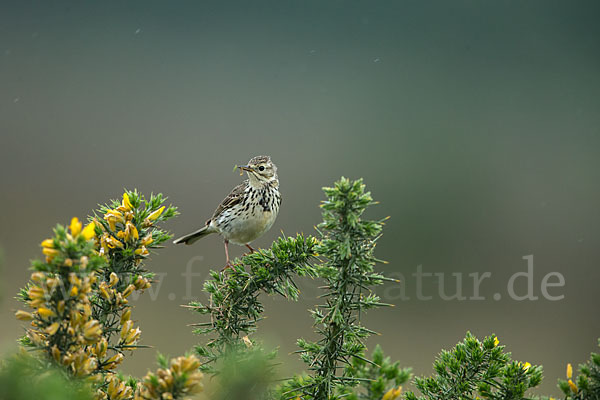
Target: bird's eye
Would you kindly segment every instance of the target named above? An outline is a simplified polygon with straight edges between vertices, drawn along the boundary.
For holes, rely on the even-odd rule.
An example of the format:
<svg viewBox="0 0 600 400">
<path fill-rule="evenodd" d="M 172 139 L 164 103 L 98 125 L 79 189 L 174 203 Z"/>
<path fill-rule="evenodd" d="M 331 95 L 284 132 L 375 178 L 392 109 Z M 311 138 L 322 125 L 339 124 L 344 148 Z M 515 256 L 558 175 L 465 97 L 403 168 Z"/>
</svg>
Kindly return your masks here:
<svg viewBox="0 0 600 400">
<path fill-rule="evenodd" d="M 264 171 L 265 167 L 263 166 L 259 166 L 258 170 L 259 168 L 259 171 Z"/>
</svg>

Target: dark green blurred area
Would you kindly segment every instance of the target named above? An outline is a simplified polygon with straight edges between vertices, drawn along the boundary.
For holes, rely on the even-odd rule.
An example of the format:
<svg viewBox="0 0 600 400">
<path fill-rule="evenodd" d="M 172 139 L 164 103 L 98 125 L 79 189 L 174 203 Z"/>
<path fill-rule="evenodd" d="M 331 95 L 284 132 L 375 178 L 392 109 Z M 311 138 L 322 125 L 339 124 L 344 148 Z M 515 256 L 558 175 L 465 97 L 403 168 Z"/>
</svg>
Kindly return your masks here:
<svg viewBox="0 0 600 400">
<path fill-rule="evenodd" d="M 600 239 L 600 3 L 593 1 L 526 1 L 485 2 L 439 1 L 219 2 L 4 2 L 0 16 L 0 165 L 2 221 L 0 235 L 5 264 L 1 271 L 0 345 L 10 348 L 23 329 L 11 314 L 20 306 L 11 298 L 28 278 L 29 259 L 40 256 L 39 245 L 57 222 L 67 223 L 73 215 L 83 219 L 98 204 L 120 196 L 124 187 L 167 194 L 182 214 L 168 226 L 178 236 L 200 226 L 240 178 L 231 169 L 258 154 L 270 154 L 278 166 L 284 203 L 274 229 L 254 244 L 265 247 L 280 233 L 311 232 L 319 219 L 320 188 L 342 176 L 363 177 L 380 205 L 369 211 L 368 218 L 390 217 L 377 254 L 390 262 L 383 267 L 389 275 L 404 274 L 409 301 L 399 300 L 397 287 L 387 286 L 379 294 L 397 307 L 368 313 L 364 323 L 383 334 L 369 343 L 381 343 L 385 352 L 420 374 L 428 373 L 439 349 L 452 347 L 469 330 L 480 337 L 495 332 L 516 358 L 545 366 L 544 392 L 557 395 L 556 378 L 563 377 L 566 363 L 584 363 L 600 335 L 600 322 L 597 318 Z M 171 356 L 182 354 L 199 340 L 186 325 L 197 317 L 178 306 L 201 296 L 201 283 L 210 268 L 221 268 L 225 257 L 219 237 L 209 237 L 191 247 L 168 246 L 150 262 L 150 269 L 165 274 L 153 300 L 149 294 L 139 300 L 133 317 L 143 329 L 143 342 Z M 303 281 L 303 300 L 296 304 L 266 299 L 268 318 L 260 324 L 262 337 L 280 348 L 284 376 L 303 367 L 293 352 L 295 337 L 311 337 L 311 320 L 306 310 L 316 302 L 318 282 Z M 440 301 L 433 278 L 422 289 L 435 297 L 430 301 L 417 301 L 411 275 L 420 264 L 426 272 L 445 272 L 450 294 L 452 272 L 465 275 L 465 294 L 470 296 L 468 273 L 490 271 L 493 277 L 480 286 L 484 301 Z M 550 292 L 566 296 L 560 301 L 493 300 L 494 293 L 506 293 L 506 283 L 512 274 L 527 269 L 523 256 L 534 254 L 536 295 L 540 296 L 540 282 L 546 273 L 561 272 L 567 284 Z M 154 350 L 140 350 L 124 365 L 125 372 L 141 376 L 153 366 Z M 188 286 L 182 276 L 187 265 L 200 274 Z"/>
<path fill-rule="evenodd" d="M 41 369 L 41 365 L 35 361 L 32 357 L 23 356 L 23 354 L 12 354 L 0 360 L 0 400 L 7 400 L 92 400 L 90 389 L 86 389 L 81 382 L 71 381 L 60 371 L 51 368 L 45 369 Z"/>
</svg>

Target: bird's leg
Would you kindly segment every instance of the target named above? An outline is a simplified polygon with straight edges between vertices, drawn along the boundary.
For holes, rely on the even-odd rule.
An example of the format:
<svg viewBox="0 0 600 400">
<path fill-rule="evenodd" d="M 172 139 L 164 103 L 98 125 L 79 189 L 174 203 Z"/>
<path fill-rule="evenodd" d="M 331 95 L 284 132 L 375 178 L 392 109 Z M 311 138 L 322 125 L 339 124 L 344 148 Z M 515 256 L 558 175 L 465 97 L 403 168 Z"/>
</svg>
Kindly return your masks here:
<svg viewBox="0 0 600 400">
<path fill-rule="evenodd" d="M 245 245 L 250 251 L 249 255 L 250 254 L 251 254 L 255 252 L 255 249 L 250 246 L 249 244 L 245 244 Z"/>
<path fill-rule="evenodd" d="M 226 264 L 224 268 L 221 270 L 223 271 L 229 268 L 233 268 L 233 266 L 230 261 L 229 256 L 228 247 L 229 241 L 226 239 L 224 239 L 224 243 L 226 259 Z"/>
</svg>

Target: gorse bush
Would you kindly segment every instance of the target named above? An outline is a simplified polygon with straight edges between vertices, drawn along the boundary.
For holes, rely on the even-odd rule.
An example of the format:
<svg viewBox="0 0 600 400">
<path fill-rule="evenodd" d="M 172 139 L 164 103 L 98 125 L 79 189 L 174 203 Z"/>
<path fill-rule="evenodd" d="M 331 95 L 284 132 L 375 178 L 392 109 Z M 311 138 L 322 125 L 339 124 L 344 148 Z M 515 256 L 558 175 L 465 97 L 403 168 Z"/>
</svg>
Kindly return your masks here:
<svg viewBox="0 0 600 400">
<path fill-rule="evenodd" d="M 45 259 L 32 262 L 31 282 L 20 293 L 20 298 L 32 311 L 17 310 L 16 318 L 31 322 L 21 343 L 38 355 L 39 362 L 59 367 L 70 376 L 89 386 L 96 399 L 160 398 L 152 374 L 140 383 L 133 379 L 124 380 L 115 370 L 124 358 L 125 353 L 144 346 L 138 345 L 142 331 L 133 324 L 128 298 L 132 293 L 150 288 L 153 275 L 143 265 L 150 252 L 171 237 L 159 227 L 160 223 L 176 215 L 175 207 L 162 205 L 164 199 L 160 194 L 147 199 L 135 192 L 126 191 L 121 202 L 115 201 L 100 208 L 85 226 L 75 217 L 67 228 L 58 224 L 54 231 L 54 236 L 43 241 L 41 245 Z M 173 385 L 178 390 L 194 391 L 201 388 L 196 372 L 197 360 L 192 357 L 173 360 L 171 368 L 177 373 L 196 374 L 183 389 L 169 383 L 175 375 L 169 371 L 160 388 L 160 393 L 169 393 Z"/>
<path fill-rule="evenodd" d="M 327 199 L 321 206 L 323 210 L 323 221 L 318 227 L 321 237 L 317 250 L 324 260 L 318 267 L 319 276 L 325 280 L 324 293 L 320 296 L 325 300 L 325 304 L 311 311 L 315 322 L 314 326 L 320 339 L 314 342 L 299 339 L 298 344 L 302 351 L 300 356 L 314 374 L 300 385 L 293 387 L 290 393 L 295 393 L 317 399 L 337 398 L 336 390 L 342 387 L 356 385 L 362 378 L 346 373 L 354 370 L 339 367 L 351 365 L 351 360 L 357 358 L 375 364 L 364 357 L 365 346 L 364 341 L 373 331 L 363 326 L 359 320 L 360 314 L 366 310 L 384 305 L 371 288 L 382 283 L 386 278 L 373 270 L 377 260 L 374 255 L 375 242 L 381 233 L 383 221 L 371 221 L 360 218 L 367 207 L 373 203 L 370 193 L 365 191 L 365 187 L 361 180 L 352 182 L 343 178 L 330 188 L 324 188 Z"/>
<path fill-rule="evenodd" d="M 207 370 L 213 370 L 212 363 L 228 353 L 231 357 L 233 352 L 252 346 L 252 342 L 248 335 L 256 330 L 256 324 L 260 319 L 264 308 L 257 297 L 262 293 L 277 294 L 294 300 L 298 298 L 299 291 L 293 279 L 297 276 L 315 276 L 315 271 L 311 264 L 316 258 L 315 248 L 318 242 L 315 238 L 299 235 L 295 237 L 281 238 L 274 242 L 271 249 L 258 251 L 235 261 L 234 266 L 223 273 L 211 271 L 212 279 L 205 282 L 204 289 L 209 296 L 209 304 L 194 302 L 188 306 L 201 314 L 210 315 L 210 321 L 193 324 L 198 328 L 194 331 L 199 334 L 216 334 L 206 345 L 196 346 L 197 353 L 206 360 L 202 367 Z"/>
<path fill-rule="evenodd" d="M 482 342 L 469 333 L 463 341 L 450 351 L 442 351 L 434 364 L 435 375 L 427 378 L 415 378 L 415 385 L 423 395 L 419 397 L 410 391 L 406 396 L 406 400 L 444 400 L 449 399 L 464 400 L 477 398 L 495 400 L 516 400 L 525 399 L 524 395 L 527 390 L 540 384 L 542 379 L 542 369 L 527 362 L 523 363 L 510 360 L 510 353 L 505 353 L 496 336 L 486 337 Z"/>
<path fill-rule="evenodd" d="M 143 347 L 140 328 L 133 322 L 129 297 L 151 287 L 154 275 L 145 265 L 151 251 L 156 251 L 172 236 L 160 227 L 163 222 L 177 215 L 176 207 L 164 205 L 163 195 L 143 196 L 135 191 L 126 191 L 121 199 L 100 207 L 84 225 L 75 217 L 68 226 L 57 225 L 52 236 L 41 243 L 44 259 L 32 262 L 31 280 L 18 294 L 27 309 L 16 311 L 16 318 L 29 324 L 21 341 L 22 351 L 0 363 L 0 399 L 57 399 L 156 400 L 192 398 L 203 390 L 203 373 L 212 374 L 211 391 L 202 398 L 214 400 L 340 400 L 466 400 L 479 399 L 502 400 L 530 399 L 528 391 L 541 383 L 542 367 L 513 360 L 494 335 L 479 340 L 470 334 L 451 351 L 442 351 L 435 361 L 433 376 L 413 378 L 415 393 L 402 388 L 411 380 L 411 370 L 385 356 L 378 345 L 370 355 L 364 342 L 375 331 L 361 324 L 361 315 L 372 308 L 389 305 L 380 300 L 374 289 L 389 279 L 376 270 L 375 244 L 382 233 L 384 219 L 368 220 L 363 218 L 364 211 L 375 202 L 361 181 L 342 178 L 329 188 L 324 188 L 326 198 L 321 206 L 323 219 L 313 236 L 280 237 L 270 247 L 236 259 L 232 268 L 212 272 L 203 286 L 208 300 L 187 305 L 203 319 L 194 324 L 194 332 L 204 338 L 190 354 L 170 359 L 158 355 L 158 369 L 142 378 L 126 377 L 118 371 L 124 357 Z M 315 340 L 297 339 L 298 355 L 306 364 L 307 372 L 283 379 L 276 377 L 277 351 L 267 351 L 254 336 L 264 311 L 260 296 L 265 294 L 297 300 L 300 294 L 296 281 L 300 276 L 323 280 L 320 304 L 311 310 Z M 567 400 L 600 400 L 600 355 L 594 353 L 589 361 L 580 367 L 576 378 L 569 363 L 566 379 L 558 383 Z"/>
<path fill-rule="evenodd" d="M 566 374 L 567 380 L 559 380 L 559 386 L 565 395 L 567 400 L 600 400 L 600 354 L 596 353 L 592 353 L 588 362 L 579 366 L 579 375 L 573 381 L 573 368 L 571 364 L 568 364 Z"/>
</svg>

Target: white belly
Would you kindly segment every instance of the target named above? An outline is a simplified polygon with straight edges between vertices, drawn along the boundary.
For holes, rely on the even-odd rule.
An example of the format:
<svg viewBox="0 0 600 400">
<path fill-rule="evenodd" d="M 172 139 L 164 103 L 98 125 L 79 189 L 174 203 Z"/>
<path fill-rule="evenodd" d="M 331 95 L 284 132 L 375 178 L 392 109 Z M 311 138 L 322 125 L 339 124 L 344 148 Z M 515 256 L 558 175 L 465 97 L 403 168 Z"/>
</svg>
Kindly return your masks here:
<svg viewBox="0 0 600 400">
<path fill-rule="evenodd" d="M 262 235 L 271 228 L 276 218 L 277 214 L 269 211 L 265 212 L 262 211 L 254 214 L 248 214 L 234 218 L 229 218 L 228 211 L 221 216 L 218 221 L 217 228 L 224 238 L 234 243 L 241 245 L 248 244 Z M 224 223 L 226 219 L 229 223 Z"/>
</svg>

